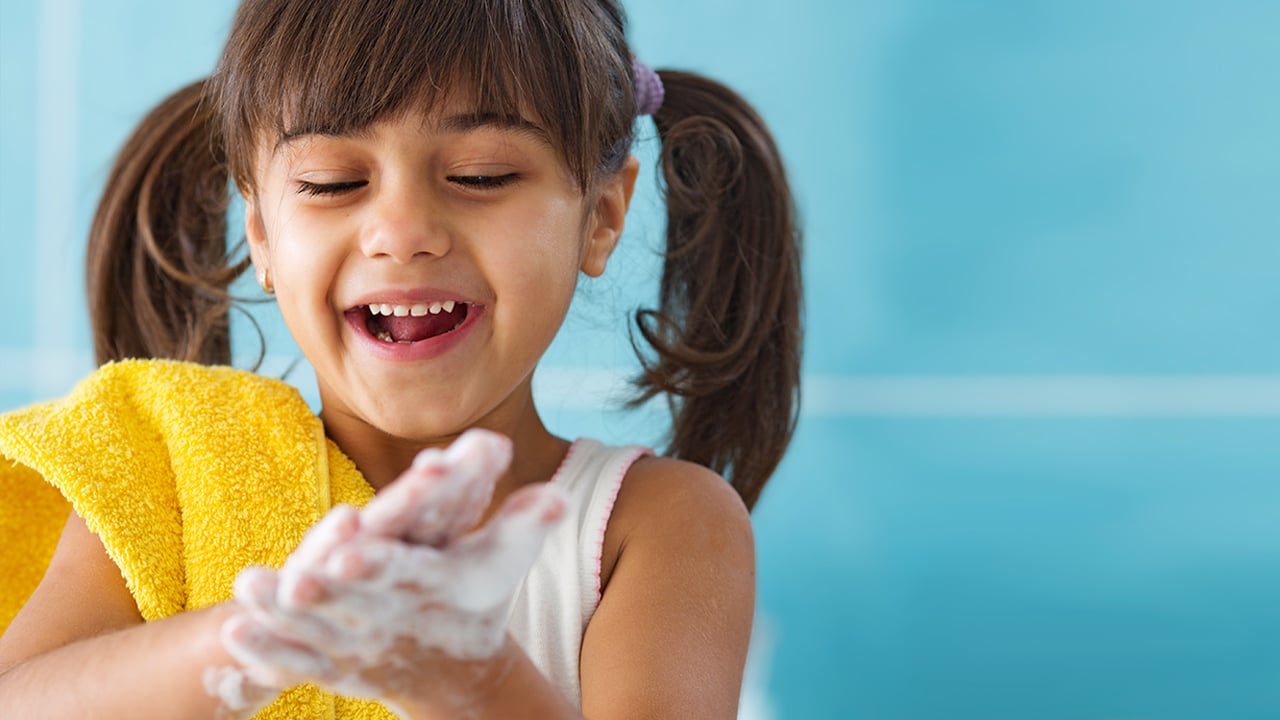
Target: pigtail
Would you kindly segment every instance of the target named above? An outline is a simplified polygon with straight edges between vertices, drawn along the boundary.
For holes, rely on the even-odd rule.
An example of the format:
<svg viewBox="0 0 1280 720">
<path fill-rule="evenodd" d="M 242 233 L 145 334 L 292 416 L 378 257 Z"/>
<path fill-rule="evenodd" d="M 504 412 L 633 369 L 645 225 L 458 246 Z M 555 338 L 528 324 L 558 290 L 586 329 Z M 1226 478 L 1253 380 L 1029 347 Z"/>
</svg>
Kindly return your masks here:
<svg viewBox="0 0 1280 720">
<path fill-rule="evenodd" d="M 170 358 L 210 364 L 230 363 L 229 284 L 249 265 L 246 259 L 232 265 L 226 247 L 226 212 L 230 195 L 224 152 L 211 108 L 204 101 L 205 81 L 197 81 L 170 96 L 144 118 L 117 157 L 88 235 L 87 288 L 97 363 L 126 358 Z"/>
<path fill-rule="evenodd" d="M 790 442 L 798 417 L 801 343 L 800 235 L 780 155 L 762 120 L 740 96 L 716 82 L 685 72 L 661 71 L 666 98 L 654 118 L 662 143 L 661 161 L 667 204 L 667 247 L 658 308 L 637 311 L 637 329 L 654 351 L 653 357 L 641 353 L 643 367 L 636 405 L 664 392 L 672 400 L 673 420 L 670 454 L 711 468 L 727 476 L 748 507 L 752 507 Z"/>
</svg>

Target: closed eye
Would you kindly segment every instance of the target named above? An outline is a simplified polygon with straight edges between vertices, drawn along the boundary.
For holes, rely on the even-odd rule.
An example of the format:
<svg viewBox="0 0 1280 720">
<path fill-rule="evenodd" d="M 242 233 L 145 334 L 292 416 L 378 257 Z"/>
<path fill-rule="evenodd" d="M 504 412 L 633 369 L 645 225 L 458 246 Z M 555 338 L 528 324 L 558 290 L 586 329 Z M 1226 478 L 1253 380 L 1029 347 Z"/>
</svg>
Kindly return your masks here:
<svg viewBox="0 0 1280 720">
<path fill-rule="evenodd" d="M 518 179 L 517 173 L 495 176 L 479 175 L 473 176 L 448 176 L 447 181 L 470 189 L 487 190 L 500 188 Z"/>
<path fill-rule="evenodd" d="M 333 195 L 348 192 L 366 186 L 369 182 L 362 180 L 358 181 L 354 181 L 331 183 L 314 183 L 306 181 L 299 181 L 297 192 L 320 196 L 327 195 Z"/>
</svg>

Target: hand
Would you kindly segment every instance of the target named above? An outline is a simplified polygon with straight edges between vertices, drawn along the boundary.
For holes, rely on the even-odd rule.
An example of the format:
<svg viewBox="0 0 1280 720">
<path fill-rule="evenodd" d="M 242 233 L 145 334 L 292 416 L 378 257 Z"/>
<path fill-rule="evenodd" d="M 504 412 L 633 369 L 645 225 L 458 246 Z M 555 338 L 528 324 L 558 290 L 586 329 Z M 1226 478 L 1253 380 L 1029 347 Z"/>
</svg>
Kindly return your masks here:
<svg viewBox="0 0 1280 720">
<path fill-rule="evenodd" d="M 311 530 L 287 560 L 279 574 L 284 585 L 280 594 L 302 600 L 321 591 L 322 576 L 313 571 L 325 563 L 335 548 L 359 535 L 367 535 L 401 539 L 412 544 L 441 548 L 455 541 L 478 523 L 491 501 L 495 483 L 510 463 L 512 452 L 511 442 L 501 435 L 481 430 L 472 430 L 463 434 L 445 451 L 432 448 L 420 452 L 409 469 L 379 493 L 360 512 L 345 506 L 336 507 Z"/>
<path fill-rule="evenodd" d="M 307 537 L 278 573 L 259 568 L 247 569 L 236 582 L 236 597 L 245 609 L 224 624 L 223 643 L 255 683 L 281 688 L 307 680 L 356 696 L 431 698 L 466 687 L 469 680 L 458 673 L 487 673 L 504 644 L 507 608 L 549 530 L 565 513 L 567 499 L 558 487 L 546 484 L 531 485 L 513 494 L 486 528 L 463 536 L 487 507 L 494 483 L 509 461 L 509 445 L 492 434 L 467 434 L 445 453 L 425 451 L 406 474 L 361 511 L 336 507 Z"/>
</svg>

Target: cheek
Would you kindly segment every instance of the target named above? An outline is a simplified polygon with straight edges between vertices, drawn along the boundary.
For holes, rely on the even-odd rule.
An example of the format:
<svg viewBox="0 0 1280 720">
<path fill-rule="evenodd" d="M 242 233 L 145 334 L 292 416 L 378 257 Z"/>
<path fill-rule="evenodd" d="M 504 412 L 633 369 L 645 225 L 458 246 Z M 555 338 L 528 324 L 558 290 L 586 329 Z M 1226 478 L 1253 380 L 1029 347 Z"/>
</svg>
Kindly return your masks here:
<svg viewBox="0 0 1280 720">
<path fill-rule="evenodd" d="M 515 332 L 540 353 L 551 340 L 560 326 L 573 298 L 579 274 L 580 234 L 576 218 L 568 214 L 545 212 L 545 205 L 542 212 L 511 219 L 500 228 L 494 227 L 487 250 L 478 254 L 486 266 L 483 271 L 497 296 L 499 317 L 503 318 L 502 326 Z"/>
<path fill-rule="evenodd" d="M 268 229 L 268 240 L 275 272 L 276 295 L 281 311 L 291 328 L 298 328 L 297 322 L 305 320 L 304 312 L 314 312 L 316 308 L 324 308 L 326 312 L 329 290 L 342 258 L 333 227 L 311 227 L 317 224 L 305 222 L 299 218 L 293 218 Z"/>
<path fill-rule="evenodd" d="M 522 228 L 521 241 L 543 257 L 549 267 L 566 268 L 569 276 L 577 278 L 586 236 L 586 229 L 581 204 L 561 197 L 556 197 L 531 210 L 516 221 L 515 227 Z"/>
<path fill-rule="evenodd" d="M 548 300 L 563 300 L 566 305 L 576 286 L 580 268 L 583 233 L 575 215 L 567 212 L 557 212 L 526 219 L 513 227 L 523 228 L 510 239 L 515 248 L 504 254 L 510 273 L 526 291 L 536 293 Z"/>
<path fill-rule="evenodd" d="M 292 263 L 309 263 L 324 264 L 326 251 L 338 249 L 341 238 L 346 231 L 347 219 L 331 215 L 297 211 L 282 215 L 276 224 L 271 243 L 276 254 Z"/>
</svg>

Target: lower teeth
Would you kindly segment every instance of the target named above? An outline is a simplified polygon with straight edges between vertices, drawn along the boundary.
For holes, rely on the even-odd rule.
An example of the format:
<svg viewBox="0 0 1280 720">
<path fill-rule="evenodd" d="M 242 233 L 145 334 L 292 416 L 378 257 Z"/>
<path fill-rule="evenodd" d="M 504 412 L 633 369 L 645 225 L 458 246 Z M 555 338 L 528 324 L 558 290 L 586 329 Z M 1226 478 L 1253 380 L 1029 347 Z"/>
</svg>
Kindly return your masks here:
<svg viewBox="0 0 1280 720">
<path fill-rule="evenodd" d="M 380 341 L 388 343 L 409 344 L 413 344 L 413 341 L 405 340 L 396 340 L 385 330 L 383 331 L 379 331 L 374 334 L 376 338 Z"/>
<path fill-rule="evenodd" d="M 413 344 L 413 341 L 403 340 L 397 340 L 385 329 L 380 328 L 376 330 L 374 328 L 375 323 L 369 323 L 367 328 L 370 332 L 377 340 L 388 343 L 409 344 Z M 457 329 L 462 323 L 461 319 L 452 327 L 445 331 L 447 333 Z"/>
</svg>

